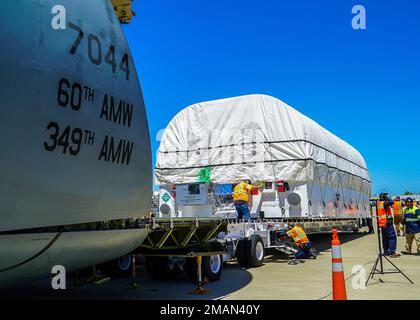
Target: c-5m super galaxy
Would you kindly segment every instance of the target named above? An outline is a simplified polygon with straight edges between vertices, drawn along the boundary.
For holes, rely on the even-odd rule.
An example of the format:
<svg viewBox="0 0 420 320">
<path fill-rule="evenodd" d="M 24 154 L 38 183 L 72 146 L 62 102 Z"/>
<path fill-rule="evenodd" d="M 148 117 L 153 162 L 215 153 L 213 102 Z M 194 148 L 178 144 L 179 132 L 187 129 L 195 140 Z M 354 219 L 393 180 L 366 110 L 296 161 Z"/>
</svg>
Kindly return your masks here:
<svg viewBox="0 0 420 320">
<path fill-rule="evenodd" d="M 148 234 L 148 230 L 133 226 L 133 222 L 150 211 L 152 176 L 149 132 L 142 93 L 131 53 L 120 24 L 129 22 L 132 14 L 131 1 L 113 0 L 5 0 L 0 13 L 0 147 L 0 287 L 30 281 L 50 275 L 53 265 L 61 265 L 70 271 L 119 258 L 140 245 Z"/>
</svg>

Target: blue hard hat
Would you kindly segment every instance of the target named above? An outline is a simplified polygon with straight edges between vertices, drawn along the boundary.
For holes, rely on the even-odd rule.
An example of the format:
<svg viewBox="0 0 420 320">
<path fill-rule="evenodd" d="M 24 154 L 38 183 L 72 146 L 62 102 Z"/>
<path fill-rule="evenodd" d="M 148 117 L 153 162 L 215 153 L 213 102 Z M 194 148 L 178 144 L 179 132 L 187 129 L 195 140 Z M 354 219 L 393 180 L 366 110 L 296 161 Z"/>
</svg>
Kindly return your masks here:
<svg viewBox="0 0 420 320">
<path fill-rule="evenodd" d="M 413 202 L 413 198 L 409 197 L 407 199 L 406 197 L 406 202 Z"/>
</svg>

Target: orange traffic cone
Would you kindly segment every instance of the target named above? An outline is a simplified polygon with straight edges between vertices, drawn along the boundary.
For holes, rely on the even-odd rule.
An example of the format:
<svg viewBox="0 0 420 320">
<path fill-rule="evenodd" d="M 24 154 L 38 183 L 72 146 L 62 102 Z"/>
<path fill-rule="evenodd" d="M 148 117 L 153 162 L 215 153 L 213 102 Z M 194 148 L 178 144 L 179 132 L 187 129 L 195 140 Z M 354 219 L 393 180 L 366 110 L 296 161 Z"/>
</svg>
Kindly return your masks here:
<svg viewBox="0 0 420 320">
<path fill-rule="evenodd" d="M 340 241 L 338 237 L 337 229 L 332 229 L 332 264 L 333 296 L 333 300 L 347 300 L 345 281 L 341 250 L 341 246 Z"/>
</svg>

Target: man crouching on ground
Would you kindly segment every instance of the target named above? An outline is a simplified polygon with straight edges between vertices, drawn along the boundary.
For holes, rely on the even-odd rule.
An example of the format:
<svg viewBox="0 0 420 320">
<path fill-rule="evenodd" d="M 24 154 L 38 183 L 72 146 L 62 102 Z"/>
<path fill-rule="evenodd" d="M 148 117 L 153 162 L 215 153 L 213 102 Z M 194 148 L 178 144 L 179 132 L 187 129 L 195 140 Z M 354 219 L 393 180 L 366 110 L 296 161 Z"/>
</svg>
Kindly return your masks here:
<svg viewBox="0 0 420 320">
<path fill-rule="evenodd" d="M 304 231 L 300 226 L 296 226 L 293 224 L 286 224 L 286 228 L 287 230 L 286 235 L 291 238 L 292 238 L 299 250 L 295 254 L 295 259 L 316 259 L 317 255 L 316 250 L 314 249 L 312 244 Z"/>
</svg>

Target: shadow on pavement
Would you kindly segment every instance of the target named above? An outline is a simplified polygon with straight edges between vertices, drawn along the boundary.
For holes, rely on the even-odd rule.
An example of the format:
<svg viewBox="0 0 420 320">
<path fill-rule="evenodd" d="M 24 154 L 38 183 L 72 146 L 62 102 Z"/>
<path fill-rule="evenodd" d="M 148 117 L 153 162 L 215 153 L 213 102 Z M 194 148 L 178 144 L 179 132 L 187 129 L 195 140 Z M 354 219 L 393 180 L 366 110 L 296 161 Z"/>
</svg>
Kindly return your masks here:
<svg viewBox="0 0 420 320">
<path fill-rule="evenodd" d="M 137 266 L 137 280 L 141 287 L 137 290 L 127 289 L 131 282 L 131 277 L 113 279 L 107 283 L 98 285 L 92 284 L 84 284 L 77 286 L 72 278 L 68 277 L 66 290 L 52 290 L 50 279 L 44 279 L 32 284 L 6 289 L 0 289 L 0 301 L 5 300 L 118 300 L 203 300 L 216 299 L 230 294 L 246 286 L 252 279 L 252 275 L 247 271 L 242 269 L 235 263 L 228 263 L 224 268 L 222 275 L 219 281 L 211 283 L 205 284 L 204 288 L 208 289 L 209 293 L 205 295 L 195 295 L 190 293 L 197 287 L 184 272 L 175 281 L 153 281 L 146 273 L 144 265 Z"/>
<path fill-rule="evenodd" d="M 309 236 L 315 247 L 317 248 L 318 252 L 323 252 L 327 251 L 331 249 L 331 242 L 332 238 L 331 234 L 319 234 L 315 235 L 311 235 Z M 370 235 L 368 233 L 360 232 L 355 232 L 353 233 L 339 233 L 339 239 L 341 243 L 342 244 L 359 239 Z"/>
</svg>

